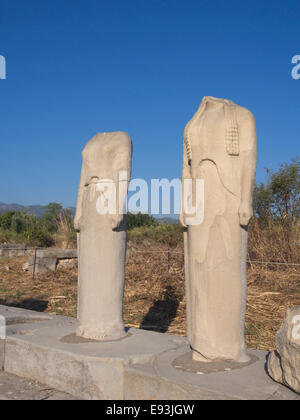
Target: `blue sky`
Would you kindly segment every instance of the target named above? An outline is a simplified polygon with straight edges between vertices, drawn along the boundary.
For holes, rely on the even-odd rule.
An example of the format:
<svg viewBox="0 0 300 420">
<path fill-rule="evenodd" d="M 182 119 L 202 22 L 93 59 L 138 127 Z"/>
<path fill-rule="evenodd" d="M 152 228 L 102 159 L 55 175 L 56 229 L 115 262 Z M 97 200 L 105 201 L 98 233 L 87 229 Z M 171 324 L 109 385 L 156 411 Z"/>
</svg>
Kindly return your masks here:
<svg viewBox="0 0 300 420">
<path fill-rule="evenodd" d="M 249 108 L 256 116 L 258 132 L 258 161 L 257 180 L 265 179 L 265 167 L 274 169 L 299 154 L 300 80 L 292 80 L 292 56 L 300 54 L 299 32 L 300 0 L 181 0 L 114 0 L 110 1 L 92 0 L 43 0 L 0 0 L 0 52 L 7 60 L 7 80 L 0 80 L 0 137 L 1 141 L 0 190 L 0 202 L 26 204 L 46 204 L 53 201 L 60 202 L 67 206 L 75 205 L 81 165 L 81 151 L 87 141 L 97 132 L 120 130 L 128 131 L 134 142 L 133 178 L 180 178 L 182 157 L 182 137 L 184 126 L 196 111 L 204 95 L 227 98 Z"/>
</svg>

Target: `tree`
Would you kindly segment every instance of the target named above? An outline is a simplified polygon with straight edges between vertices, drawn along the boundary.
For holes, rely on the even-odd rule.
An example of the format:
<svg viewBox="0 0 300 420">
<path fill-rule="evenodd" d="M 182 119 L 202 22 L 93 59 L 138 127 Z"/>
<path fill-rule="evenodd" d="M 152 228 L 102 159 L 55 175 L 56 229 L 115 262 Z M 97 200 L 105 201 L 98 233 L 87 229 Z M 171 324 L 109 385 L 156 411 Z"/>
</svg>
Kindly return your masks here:
<svg viewBox="0 0 300 420">
<path fill-rule="evenodd" d="M 0 228 L 3 230 L 10 230 L 11 228 L 12 220 L 16 212 L 10 211 L 5 213 L 4 212 L 1 216 L 0 214 Z"/>
<path fill-rule="evenodd" d="M 267 170 L 269 176 L 266 184 L 261 183 L 255 187 L 254 196 L 254 208 L 255 214 L 260 221 L 265 221 L 269 219 L 275 220 L 279 220 L 287 226 L 292 226 L 300 217 L 300 158 L 294 158 L 290 164 L 282 164 L 277 172 L 272 172 Z"/>
<path fill-rule="evenodd" d="M 43 216 L 43 221 L 48 231 L 53 232 L 57 232 L 60 221 L 61 215 L 63 212 L 63 207 L 61 204 L 57 203 L 49 203 Z"/>
<path fill-rule="evenodd" d="M 284 164 L 280 167 L 279 171 L 271 175 L 271 183 L 273 212 L 288 224 L 293 224 L 300 218 L 300 157 L 292 160 L 292 164 Z"/>
<path fill-rule="evenodd" d="M 253 204 L 254 210 L 254 214 L 261 222 L 265 222 L 272 217 L 272 192 L 271 187 L 269 183 L 267 184 L 261 183 L 255 186 L 254 193 Z"/>
</svg>

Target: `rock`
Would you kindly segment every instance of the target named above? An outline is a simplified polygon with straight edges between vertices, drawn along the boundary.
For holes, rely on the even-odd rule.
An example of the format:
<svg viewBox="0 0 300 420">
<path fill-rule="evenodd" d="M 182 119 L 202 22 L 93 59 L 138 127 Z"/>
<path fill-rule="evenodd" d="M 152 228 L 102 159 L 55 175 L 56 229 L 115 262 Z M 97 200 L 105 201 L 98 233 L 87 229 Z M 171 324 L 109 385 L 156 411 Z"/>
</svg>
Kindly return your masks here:
<svg viewBox="0 0 300 420">
<path fill-rule="evenodd" d="M 285 321 L 283 323 L 277 335 L 276 343 L 277 345 L 277 350 L 270 353 L 267 366 L 269 375 L 277 382 L 284 384 L 296 392 L 300 394 L 300 307 L 288 310 Z"/>
<path fill-rule="evenodd" d="M 10 271 L 13 269 L 9 266 L 7 266 L 5 267 L 6 271 Z"/>
<path fill-rule="evenodd" d="M 74 259 L 66 259 L 58 260 L 57 269 L 61 268 L 62 267 L 76 267 L 78 263 L 77 258 L 72 258 Z"/>
<path fill-rule="evenodd" d="M 26 271 L 24 272 L 29 271 L 29 263 L 27 262 L 23 264 L 22 267 L 23 271 Z"/>
<path fill-rule="evenodd" d="M 270 353 L 268 361 L 268 368 L 269 374 L 275 381 L 279 383 L 283 383 L 283 374 L 281 366 L 281 361 L 280 356 L 277 351 L 273 351 L 275 352 Z"/>
</svg>

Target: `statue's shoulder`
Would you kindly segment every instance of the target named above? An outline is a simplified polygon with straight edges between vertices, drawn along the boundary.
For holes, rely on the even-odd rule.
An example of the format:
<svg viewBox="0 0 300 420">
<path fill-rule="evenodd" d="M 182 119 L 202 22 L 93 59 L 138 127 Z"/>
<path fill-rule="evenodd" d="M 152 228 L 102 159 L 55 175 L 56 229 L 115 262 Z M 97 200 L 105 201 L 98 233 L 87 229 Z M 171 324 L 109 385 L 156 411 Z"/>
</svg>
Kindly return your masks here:
<svg viewBox="0 0 300 420">
<path fill-rule="evenodd" d="M 110 134 L 112 134 L 112 140 L 123 145 L 127 145 L 131 147 L 132 146 L 132 142 L 131 138 L 127 132 L 121 131 L 117 131 Z"/>
<path fill-rule="evenodd" d="M 244 121 L 251 122 L 255 123 L 255 117 L 254 115 L 248 108 L 235 104 L 236 111 L 238 120 L 240 121 Z"/>
<path fill-rule="evenodd" d="M 84 158 L 88 155 L 97 151 L 102 148 L 107 149 L 112 149 L 120 147 L 125 147 L 132 148 L 132 142 L 130 137 L 128 133 L 121 131 L 114 132 L 105 132 L 96 134 L 93 138 L 88 141 L 83 150 L 82 155 Z"/>
</svg>

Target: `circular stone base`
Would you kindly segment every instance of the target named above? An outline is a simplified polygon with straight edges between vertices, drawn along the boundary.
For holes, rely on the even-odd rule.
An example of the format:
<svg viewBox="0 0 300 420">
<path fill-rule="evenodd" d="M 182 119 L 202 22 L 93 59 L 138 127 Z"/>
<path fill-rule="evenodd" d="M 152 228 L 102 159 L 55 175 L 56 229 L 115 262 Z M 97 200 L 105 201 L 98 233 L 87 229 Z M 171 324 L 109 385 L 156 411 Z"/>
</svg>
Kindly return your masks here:
<svg viewBox="0 0 300 420">
<path fill-rule="evenodd" d="M 76 335 L 76 333 L 75 333 L 68 335 L 60 339 L 60 342 L 68 344 L 75 344 L 92 343 L 111 342 L 115 342 L 122 341 L 132 336 L 132 334 L 131 333 L 127 333 L 122 337 L 118 339 L 97 340 L 89 339 Z"/>
<path fill-rule="evenodd" d="M 193 360 L 192 351 L 190 351 L 182 355 L 173 361 L 172 366 L 177 369 L 189 373 L 195 373 L 200 375 L 207 374 L 230 371 L 240 369 L 253 364 L 258 361 L 258 357 L 248 354 L 251 359 L 248 363 L 240 363 L 232 361 L 217 361 L 206 363 L 208 362 L 201 362 Z"/>
<path fill-rule="evenodd" d="M 123 327 L 111 328 L 104 330 L 103 329 L 99 330 L 99 328 L 92 326 L 88 326 L 80 325 L 76 331 L 76 335 L 82 338 L 94 341 L 101 342 L 105 342 L 118 341 L 126 337 L 128 331 Z"/>
</svg>

